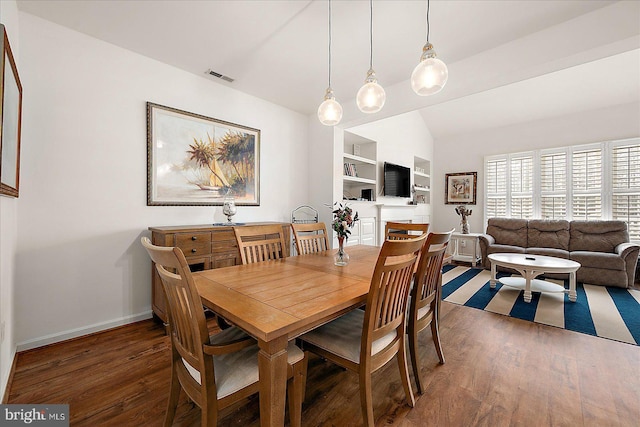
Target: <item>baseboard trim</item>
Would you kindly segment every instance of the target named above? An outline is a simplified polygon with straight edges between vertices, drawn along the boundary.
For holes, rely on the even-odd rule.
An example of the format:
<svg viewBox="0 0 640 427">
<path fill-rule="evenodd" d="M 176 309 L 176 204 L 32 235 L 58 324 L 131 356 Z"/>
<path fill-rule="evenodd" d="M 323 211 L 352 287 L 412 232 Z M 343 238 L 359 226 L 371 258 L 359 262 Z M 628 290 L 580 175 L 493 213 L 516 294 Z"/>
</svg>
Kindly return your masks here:
<svg viewBox="0 0 640 427">
<path fill-rule="evenodd" d="M 152 310 L 141 313 L 91 325 L 41 337 L 21 342 L 17 344 L 17 352 L 21 352 L 67 340 L 121 326 L 139 321 L 148 319 L 152 317 Z"/>
<path fill-rule="evenodd" d="M 16 367 L 17 357 L 17 351 L 14 350 L 12 357 L 12 362 L 11 366 L 5 387 L 2 400 L 2 404 L 7 404 L 9 399 L 10 391 L 13 380 Z"/>
</svg>

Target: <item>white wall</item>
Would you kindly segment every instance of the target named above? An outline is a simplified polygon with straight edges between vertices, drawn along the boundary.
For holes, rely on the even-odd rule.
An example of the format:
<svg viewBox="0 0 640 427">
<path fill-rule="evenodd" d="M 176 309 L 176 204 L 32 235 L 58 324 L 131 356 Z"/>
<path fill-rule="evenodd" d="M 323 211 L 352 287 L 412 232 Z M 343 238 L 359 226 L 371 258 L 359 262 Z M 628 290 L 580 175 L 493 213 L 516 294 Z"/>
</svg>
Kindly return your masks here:
<svg viewBox="0 0 640 427">
<path fill-rule="evenodd" d="M 146 207 L 146 101 L 152 102 L 260 129 L 261 133 L 261 207 L 239 207 L 236 221 L 288 221 L 293 207 L 308 202 L 308 180 L 305 166 L 308 160 L 307 117 L 216 83 L 203 76 L 196 76 L 27 14 L 20 12 L 21 74 L 24 89 L 23 142 L 15 293 L 16 337 L 19 350 L 151 316 L 150 260 L 138 242 L 150 226 L 208 223 L 225 220 L 220 207 Z"/>
<path fill-rule="evenodd" d="M 15 327 L 15 319 L 13 306 L 15 283 L 15 263 L 18 234 L 18 225 L 17 214 L 19 199 L 0 196 L 0 326 L 3 330 L 4 337 L 0 342 L 0 399 L 4 394 L 16 350 L 16 343 L 14 331 Z M 5 25 L 9 41 L 19 73 L 21 68 L 20 57 L 18 14 L 17 6 L 15 1 L 0 1 L 0 22 Z"/>
<path fill-rule="evenodd" d="M 483 212 L 484 206 L 484 156 L 547 148 L 559 147 L 636 137 L 640 135 L 640 105 L 635 103 L 602 109 L 577 113 L 565 116 L 514 125 L 471 134 L 464 134 L 436 141 L 435 145 L 432 184 L 432 198 L 433 222 L 440 228 L 455 228 L 460 232 L 460 218 L 454 211 L 455 205 L 444 205 L 444 186 L 446 173 L 478 171 L 477 206 L 467 206 L 474 211 L 469 218 L 470 232 L 484 232 Z"/>
</svg>

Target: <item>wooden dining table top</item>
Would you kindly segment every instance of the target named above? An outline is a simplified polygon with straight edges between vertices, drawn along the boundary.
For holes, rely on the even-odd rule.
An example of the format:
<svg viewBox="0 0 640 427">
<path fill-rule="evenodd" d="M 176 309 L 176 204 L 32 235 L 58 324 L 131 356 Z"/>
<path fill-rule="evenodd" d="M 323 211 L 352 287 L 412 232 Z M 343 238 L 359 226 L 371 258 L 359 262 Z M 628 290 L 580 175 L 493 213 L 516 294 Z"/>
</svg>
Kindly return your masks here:
<svg viewBox="0 0 640 427">
<path fill-rule="evenodd" d="M 334 266 L 334 251 L 289 257 L 279 260 L 214 269 L 193 273 L 195 283 L 204 305 L 244 330 L 259 340 L 267 341 L 285 334 L 291 339 L 365 302 L 380 247 L 357 245 L 348 247 L 351 262 L 346 266 Z"/>
</svg>

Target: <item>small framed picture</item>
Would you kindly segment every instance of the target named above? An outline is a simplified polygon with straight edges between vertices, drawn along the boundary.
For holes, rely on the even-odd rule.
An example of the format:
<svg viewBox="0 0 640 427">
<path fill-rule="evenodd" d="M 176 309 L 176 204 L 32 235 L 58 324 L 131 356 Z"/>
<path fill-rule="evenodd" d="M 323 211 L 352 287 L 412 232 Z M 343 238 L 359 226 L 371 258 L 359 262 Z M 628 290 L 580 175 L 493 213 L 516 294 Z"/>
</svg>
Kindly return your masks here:
<svg viewBox="0 0 640 427">
<path fill-rule="evenodd" d="M 476 205 L 477 186 L 477 172 L 465 172 L 461 173 L 454 173 L 446 174 L 445 191 L 445 204 L 465 204 Z"/>
</svg>

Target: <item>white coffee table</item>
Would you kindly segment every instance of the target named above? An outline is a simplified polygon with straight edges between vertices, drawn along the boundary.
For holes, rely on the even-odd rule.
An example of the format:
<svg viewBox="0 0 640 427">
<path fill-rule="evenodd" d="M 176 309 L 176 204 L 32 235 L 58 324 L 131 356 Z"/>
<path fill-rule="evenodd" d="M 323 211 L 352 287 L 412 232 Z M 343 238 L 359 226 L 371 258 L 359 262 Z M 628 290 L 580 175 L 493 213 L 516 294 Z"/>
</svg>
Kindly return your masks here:
<svg viewBox="0 0 640 427">
<path fill-rule="evenodd" d="M 520 273 L 522 277 L 504 277 L 498 280 L 501 284 L 518 289 L 524 289 L 524 302 L 531 302 L 532 296 L 532 291 L 545 292 L 560 292 L 569 294 L 569 300 L 574 303 L 577 299 L 576 284 L 576 271 L 582 266 L 577 262 L 561 258 L 546 256 L 528 254 L 508 253 L 497 253 L 488 255 L 488 258 L 491 262 L 491 274 L 490 287 L 495 289 L 496 283 L 496 267 L 501 266 L 514 269 Z M 565 289 L 564 286 L 542 280 L 534 279 L 544 273 L 569 273 L 569 290 Z"/>
</svg>

